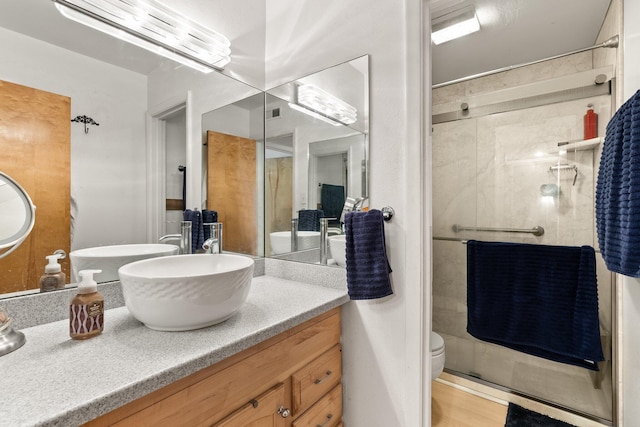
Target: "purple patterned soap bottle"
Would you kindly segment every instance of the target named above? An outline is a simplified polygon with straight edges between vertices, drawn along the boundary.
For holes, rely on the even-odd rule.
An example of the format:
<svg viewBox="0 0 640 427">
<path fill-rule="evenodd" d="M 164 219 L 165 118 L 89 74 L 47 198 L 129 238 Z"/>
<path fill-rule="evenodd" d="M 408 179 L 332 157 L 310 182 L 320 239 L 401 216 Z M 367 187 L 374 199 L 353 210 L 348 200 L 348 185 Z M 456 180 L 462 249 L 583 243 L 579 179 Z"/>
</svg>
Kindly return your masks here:
<svg viewBox="0 0 640 427">
<path fill-rule="evenodd" d="M 71 338 L 79 340 L 91 338 L 99 334 L 103 331 L 104 323 L 104 298 L 97 290 L 97 284 L 93 278 L 93 273 L 100 273 L 102 270 L 83 270 L 78 273 L 82 279 L 78 287 L 78 294 L 70 301 L 70 334 Z"/>
</svg>

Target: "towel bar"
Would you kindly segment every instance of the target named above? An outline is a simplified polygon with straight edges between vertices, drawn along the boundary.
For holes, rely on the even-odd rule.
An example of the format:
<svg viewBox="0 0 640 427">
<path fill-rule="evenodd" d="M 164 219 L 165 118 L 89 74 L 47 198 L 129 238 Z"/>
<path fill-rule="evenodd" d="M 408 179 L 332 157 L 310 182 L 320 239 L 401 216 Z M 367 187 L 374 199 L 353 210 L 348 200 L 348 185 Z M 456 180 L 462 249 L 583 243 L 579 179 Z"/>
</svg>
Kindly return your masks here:
<svg viewBox="0 0 640 427">
<path fill-rule="evenodd" d="M 536 226 L 530 229 L 503 228 L 479 227 L 467 227 L 456 224 L 452 225 L 452 230 L 456 233 L 463 231 L 471 231 L 494 232 L 522 233 L 529 233 L 535 236 L 540 236 L 544 235 L 544 228 L 541 226 Z"/>
<path fill-rule="evenodd" d="M 385 222 L 387 222 L 391 220 L 395 214 L 395 210 L 391 207 L 390 206 L 386 206 L 381 209 L 381 211 L 383 214 L 383 218 Z"/>
<path fill-rule="evenodd" d="M 452 237 L 441 237 L 435 236 L 431 238 L 433 239 L 431 240 L 438 241 L 446 241 L 459 242 L 466 245 L 470 239 L 464 239 Z M 595 248 L 595 253 L 600 254 L 601 252 L 600 250 L 596 249 Z"/>
</svg>

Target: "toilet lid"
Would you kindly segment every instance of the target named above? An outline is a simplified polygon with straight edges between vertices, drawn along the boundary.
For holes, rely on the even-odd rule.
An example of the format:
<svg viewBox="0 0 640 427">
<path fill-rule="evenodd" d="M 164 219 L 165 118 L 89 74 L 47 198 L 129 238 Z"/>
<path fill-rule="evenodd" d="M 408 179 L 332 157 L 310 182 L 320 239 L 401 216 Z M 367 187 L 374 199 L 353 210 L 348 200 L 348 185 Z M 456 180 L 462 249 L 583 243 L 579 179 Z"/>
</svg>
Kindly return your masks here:
<svg viewBox="0 0 640 427">
<path fill-rule="evenodd" d="M 432 331 L 431 334 L 431 346 L 431 352 L 434 353 L 441 352 L 444 347 L 444 341 L 442 337 L 438 334 Z"/>
</svg>

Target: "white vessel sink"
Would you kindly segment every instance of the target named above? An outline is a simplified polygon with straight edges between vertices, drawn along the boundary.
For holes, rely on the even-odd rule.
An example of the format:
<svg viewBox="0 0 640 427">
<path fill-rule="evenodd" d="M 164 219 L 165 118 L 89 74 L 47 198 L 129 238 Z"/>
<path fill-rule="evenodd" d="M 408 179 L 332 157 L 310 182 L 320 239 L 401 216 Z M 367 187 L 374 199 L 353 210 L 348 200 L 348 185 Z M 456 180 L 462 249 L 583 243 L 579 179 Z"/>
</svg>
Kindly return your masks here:
<svg viewBox="0 0 640 427">
<path fill-rule="evenodd" d="M 126 307 L 134 317 L 152 329 L 167 331 L 186 331 L 210 326 L 228 319 L 235 314 L 247 298 L 253 276 L 254 260 L 246 256 L 229 254 L 189 254 L 143 260 L 128 264 L 118 269 Z"/>
<path fill-rule="evenodd" d="M 346 259 L 345 255 L 346 247 L 346 239 L 345 235 L 337 235 L 335 236 L 330 236 L 328 239 L 331 257 L 332 257 L 338 266 L 346 267 Z"/>
<path fill-rule="evenodd" d="M 179 247 L 171 244 L 130 244 L 105 246 L 88 248 L 71 251 L 69 255 L 71 263 L 72 273 L 71 282 L 76 283 L 80 282 L 79 271 L 87 269 L 100 269 L 103 273 L 95 274 L 94 278 L 98 283 L 102 282 L 115 281 L 119 280 L 118 273 L 118 269 L 123 265 L 143 259 L 175 255 L 179 253 Z"/>
<path fill-rule="evenodd" d="M 271 254 L 274 255 L 292 252 L 291 243 L 291 231 L 282 231 L 280 232 L 274 232 L 270 233 Z M 298 231 L 298 251 L 316 248 L 320 248 L 320 232 L 316 231 Z"/>
</svg>

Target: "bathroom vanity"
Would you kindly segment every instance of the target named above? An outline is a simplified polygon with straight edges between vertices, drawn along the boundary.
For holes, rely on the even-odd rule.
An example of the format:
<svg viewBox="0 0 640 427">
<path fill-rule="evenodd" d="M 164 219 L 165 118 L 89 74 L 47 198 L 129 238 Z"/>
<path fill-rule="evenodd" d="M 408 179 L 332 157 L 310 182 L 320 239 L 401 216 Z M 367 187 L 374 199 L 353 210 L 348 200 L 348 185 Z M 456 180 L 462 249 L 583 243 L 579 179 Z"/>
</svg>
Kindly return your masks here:
<svg viewBox="0 0 640 427">
<path fill-rule="evenodd" d="M 346 288 L 332 288 L 269 276 L 254 277 L 247 301 L 235 316 L 219 325 L 187 332 L 162 332 L 149 329 L 133 318 L 124 306 L 106 311 L 105 329 L 102 335 L 83 342 L 72 341 L 68 336 L 68 319 L 23 329 L 27 343 L 20 349 L 0 358 L 0 373 L 7 402 L 0 410 L 0 425 L 22 426 L 41 425 L 133 426 L 154 425 L 194 425 L 245 426 L 257 421 L 262 425 L 303 427 L 309 425 L 340 426 L 342 411 L 340 324 L 340 306 L 348 301 Z"/>
<path fill-rule="evenodd" d="M 291 425 L 296 426 L 317 425 L 338 426 L 341 418 L 341 386 L 340 309 L 330 311 L 179 381 L 86 424 L 86 426 L 201 425 L 228 426 L 243 426 L 260 421 L 261 425 L 278 426 Z"/>
</svg>

